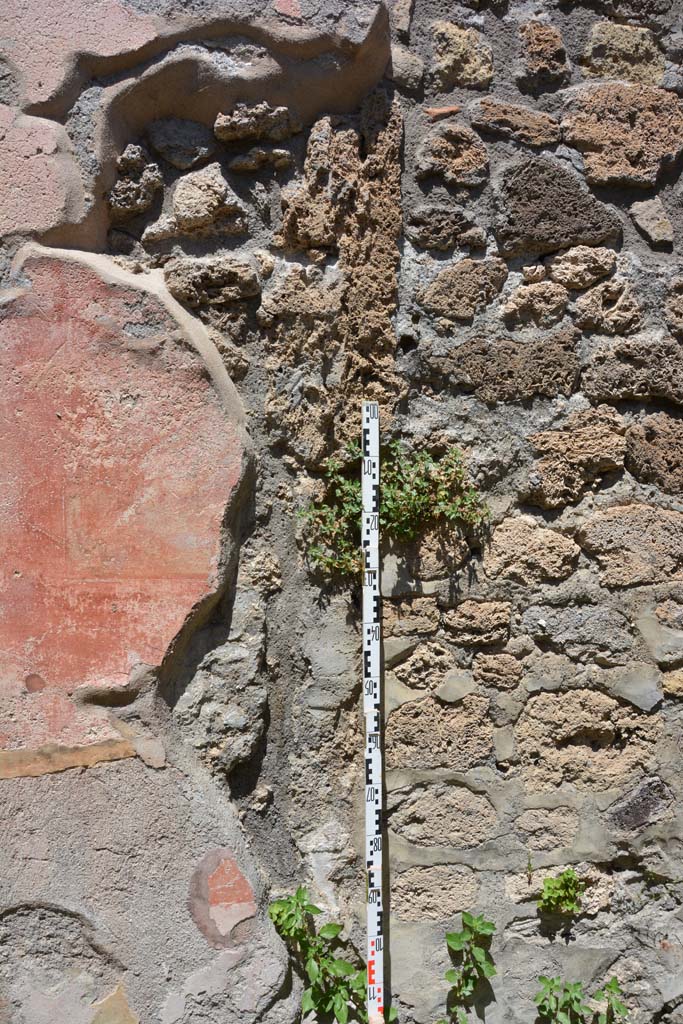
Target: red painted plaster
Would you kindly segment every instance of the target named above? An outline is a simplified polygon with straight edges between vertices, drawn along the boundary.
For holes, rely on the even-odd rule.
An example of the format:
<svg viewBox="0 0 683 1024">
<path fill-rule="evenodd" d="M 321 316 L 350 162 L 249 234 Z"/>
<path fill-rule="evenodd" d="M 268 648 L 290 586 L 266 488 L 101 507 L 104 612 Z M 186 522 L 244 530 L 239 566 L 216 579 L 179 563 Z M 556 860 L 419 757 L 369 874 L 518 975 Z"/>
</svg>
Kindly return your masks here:
<svg viewBox="0 0 683 1024">
<path fill-rule="evenodd" d="M 158 665 L 191 609 L 217 587 L 222 516 L 241 471 L 242 450 L 233 421 L 226 413 L 200 359 L 183 338 L 175 320 L 156 297 L 121 284 L 106 283 L 89 267 L 53 258 L 33 258 L 25 268 L 33 287 L 0 309 L 0 607 L 0 705 L 0 737 L 5 748 L 34 747 L 50 742 L 72 745 L 103 740 L 102 721 L 93 722 L 65 696 L 81 685 L 114 686 L 124 683 L 134 665 Z"/>
</svg>

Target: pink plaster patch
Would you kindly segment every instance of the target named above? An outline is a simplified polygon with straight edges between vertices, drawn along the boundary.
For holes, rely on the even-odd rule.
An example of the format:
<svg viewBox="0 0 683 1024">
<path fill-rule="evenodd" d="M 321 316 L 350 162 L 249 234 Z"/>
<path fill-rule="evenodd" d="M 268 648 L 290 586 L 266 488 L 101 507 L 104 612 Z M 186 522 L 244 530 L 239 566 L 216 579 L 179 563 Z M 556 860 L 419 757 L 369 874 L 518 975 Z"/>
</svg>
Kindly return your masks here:
<svg viewBox="0 0 683 1024">
<path fill-rule="evenodd" d="M 195 872 L 191 883 L 189 904 L 191 913 L 198 927 L 212 945 L 218 947 L 229 944 L 232 932 L 237 925 L 253 917 L 257 910 L 252 886 L 242 872 L 234 855 L 230 850 L 223 848 L 211 852 L 202 861 Z"/>
<path fill-rule="evenodd" d="M 283 15 L 295 18 L 301 18 L 302 14 L 299 0 L 274 0 L 273 6 L 276 11 Z"/>
<path fill-rule="evenodd" d="M 9 107 L 0 104 L 0 145 L 3 149 L 0 164 L 0 237 L 15 233 L 40 233 L 66 222 L 76 222 L 83 213 L 83 191 L 80 172 L 70 152 L 70 144 L 64 128 L 52 122 L 39 118 L 21 115 Z"/>
<path fill-rule="evenodd" d="M 92 268 L 57 258 L 33 257 L 24 269 L 33 286 L 0 309 L 0 481 L 0 731 L 4 748 L 38 747 L 50 743 L 70 746 L 99 742 L 116 732 L 65 697 L 82 684 L 110 687 L 124 683 L 135 664 L 158 665 L 192 609 L 218 586 L 221 525 L 225 507 L 240 476 L 243 452 L 234 421 L 228 416 L 199 357 L 182 336 L 177 323 L 158 298 L 130 285 L 107 283 Z"/>
</svg>

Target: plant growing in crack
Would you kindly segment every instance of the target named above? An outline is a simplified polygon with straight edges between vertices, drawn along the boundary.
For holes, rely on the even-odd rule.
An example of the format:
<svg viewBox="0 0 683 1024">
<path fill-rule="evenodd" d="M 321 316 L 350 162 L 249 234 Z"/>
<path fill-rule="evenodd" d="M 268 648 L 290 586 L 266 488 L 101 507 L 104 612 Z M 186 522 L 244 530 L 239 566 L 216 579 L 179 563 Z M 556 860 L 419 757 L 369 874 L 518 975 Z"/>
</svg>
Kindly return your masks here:
<svg viewBox="0 0 683 1024">
<path fill-rule="evenodd" d="M 427 451 L 409 452 L 400 441 L 392 441 L 383 447 L 382 458 L 380 513 L 384 538 L 402 543 L 413 541 L 425 530 L 432 527 L 477 531 L 488 522 L 489 513 L 484 500 L 469 479 L 462 451 L 453 446 L 440 456 Z M 311 564 L 330 576 L 353 577 L 363 571 L 360 547 L 360 523 L 362 507 L 361 486 L 358 470 L 362 452 L 358 444 L 350 443 L 338 454 L 327 459 L 324 469 L 324 494 L 302 511 L 306 548 Z"/>
<path fill-rule="evenodd" d="M 447 1005 L 450 1018 L 460 1024 L 467 1024 L 468 1014 L 478 989 L 497 973 L 489 948 L 493 936 L 496 930 L 495 925 L 480 915 L 476 916 L 462 912 L 462 931 L 446 934 L 446 941 L 450 952 L 456 955 L 456 966 L 446 971 L 445 978 L 451 986 L 447 999 Z M 437 1024 L 448 1024 L 444 1019 Z"/>
<path fill-rule="evenodd" d="M 547 914 L 556 914 L 569 917 L 573 917 L 581 912 L 581 899 L 586 887 L 585 883 L 580 879 L 573 868 L 568 868 L 555 877 L 546 877 L 543 881 L 543 889 L 537 905 L 540 911 Z"/>
<path fill-rule="evenodd" d="M 320 1020 L 334 1019 L 340 1024 L 346 1024 L 349 1020 L 367 1024 L 366 992 L 367 980 L 366 969 L 358 966 L 356 954 L 340 936 L 344 926 L 337 923 L 327 923 L 316 932 L 312 919 L 323 911 L 310 901 L 307 889 L 300 886 L 294 894 L 276 900 L 269 905 L 269 915 L 277 930 L 288 946 L 304 980 L 301 1008 L 303 1016 L 314 1011 Z M 392 1008 L 387 1016 L 389 1022 L 395 1021 L 397 1012 Z"/>
<path fill-rule="evenodd" d="M 592 996 L 592 1001 L 604 1004 L 600 1009 L 595 1010 L 585 1001 L 588 997 L 584 991 L 582 982 L 569 982 L 559 977 L 540 976 L 538 980 L 540 987 L 534 998 L 541 1024 L 602 1024 L 617 1024 L 628 1020 L 629 1012 L 622 998 L 623 993 L 615 976 Z"/>
</svg>

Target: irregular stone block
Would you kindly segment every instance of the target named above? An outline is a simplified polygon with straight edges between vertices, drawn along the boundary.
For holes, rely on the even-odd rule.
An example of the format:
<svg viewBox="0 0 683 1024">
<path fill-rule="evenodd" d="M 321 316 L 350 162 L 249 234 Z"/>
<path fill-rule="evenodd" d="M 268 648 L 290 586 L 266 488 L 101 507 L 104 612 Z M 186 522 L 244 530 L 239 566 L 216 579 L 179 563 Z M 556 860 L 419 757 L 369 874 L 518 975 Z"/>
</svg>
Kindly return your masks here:
<svg viewBox="0 0 683 1024">
<path fill-rule="evenodd" d="M 485 231 L 474 223 L 461 206 L 432 203 L 421 203 L 410 207 L 407 213 L 404 230 L 407 238 L 416 245 L 422 248 L 446 251 L 458 245 L 464 246 L 483 247 L 486 239 Z"/>
<path fill-rule="evenodd" d="M 609 669 L 597 669 L 593 667 L 587 675 L 592 684 L 605 690 L 613 696 L 629 702 L 635 707 L 648 712 L 660 704 L 663 698 L 661 673 L 651 663 L 635 662 L 627 666 L 621 666 Z"/>
<path fill-rule="evenodd" d="M 577 811 L 567 805 L 554 808 L 532 808 L 525 811 L 515 819 L 514 825 L 529 849 L 540 852 L 547 852 L 571 846 L 578 831 L 579 817 Z"/>
<path fill-rule="evenodd" d="M 430 312 L 448 319 L 467 321 L 486 308 L 501 290 L 507 278 L 507 268 L 504 261 L 494 258 L 477 261 L 465 258 L 441 271 L 430 285 L 419 294 L 418 300 L 422 306 Z"/>
<path fill-rule="evenodd" d="M 234 192 L 223 175 L 220 164 L 214 163 L 202 169 L 188 173 L 179 179 L 173 192 L 172 201 L 173 215 L 180 231 L 195 231 L 216 225 L 230 233 L 242 233 L 246 228 L 246 209 Z"/>
<path fill-rule="evenodd" d="M 602 247 L 592 247 L 581 245 L 567 250 L 549 259 L 546 264 L 550 278 L 568 289 L 581 290 L 591 287 L 604 277 L 612 273 L 616 266 L 616 254 L 614 250 Z"/>
<path fill-rule="evenodd" d="M 259 146 L 250 148 L 246 153 L 237 155 L 230 160 L 228 166 L 231 171 L 239 173 L 256 173 L 265 167 L 272 167 L 276 170 L 286 169 L 291 166 L 293 159 L 291 152 L 286 149 L 275 147 Z"/>
<path fill-rule="evenodd" d="M 656 741 L 662 731 L 659 719 L 624 707 L 607 695 L 588 689 L 580 689 L 562 693 L 543 693 L 531 697 L 521 715 L 515 730 L 518 751 L 528 785 L 538 790 L 546 790 L 565 783 L 597 792 L 624 787 L 631 777 L 649 768 L 654 761 Z"/>
<path fill-rule="evenodd" d="M 103 689 L 123 686 L 136 666 L 158 666 L 189 616 L 220 589 L 222 568 L 221 537 L 225 509 L 242 476 L 245 454 L 239 426 L 241 410 L 221 363 L 199 325 L 189 325 L 156 277 L 130 276 L 102 257 L 72 257 L 67 253 L 33 249 L 22 268 L 32 284 L 9 295 L 0 322 L 0 357 L 8 384 L 2 395 L 0 459 L 5 487 L 3 578 L 0 584 L 0 677 L 3 748 L 1 774 L 57 771 L 76 762 L 91 763 L 100 743 L 103 756 L 131 756 L 120 752 L 121 736 L 96 709 L 75 706 L 66 695 L 86 685 Z M 216 375 L 213 387 L 206 368 Z"/>
<path fill-rule="evenodd" d="M 650 651 L 657 665 L 665 671 L 677 668 L 683 664 L 683 622 L 677 617 L 672 620 L 666 602 L 653 608 L 645 607 L 636 620 L 637 626 Z"/>
<path fill-rule="evenodd" d="M 514 326 L 533 324 L 540 327 L 549 327 L 559 322 L 564 315 L 569 299 L 569 294 L 563 286 L 551 281 L 540 282 L 522 285 L 511 293 L 501 312 L 504 318 Z"/>
<path fill-rule="evenodd" d="M 475 29 L 466 29 L 447 21 L 437 21 L 432 26 L 434 57 L 430 72 L 435 85 L 439 90 L 446 91 L 455 86 L 484 89 L 491 83 L 493 76 L 493 56 L 491 47 L 484 37 Z"/>
<path fill-rule="evenodd" d="M 423 784 L 408 790 L 402 789 L 389 795 L 389 829 L 415 846 L 424 847 L 438 846 L 465 849 L 479 846 L 495 836 L 499 827 L 498 818 L 492 805 L 486 797 L 461 786 L 444 783 Z"/>
<path fill-rule="evenodd" d="M 544 582 L 564 580 L 573 573 L 581 550 L 572 540 L 553 530 L 544 528 L 530 516 L 519 516 L 504 520 L 495 530 L 490 545 L 485 552 L 484 567 L 486 574 L 491 578 L 502 577 L 528 586 Z"/>
<path fill-rule="evenodd" d="M 454 657 L 452 653 L 443 643 L 435 641 L 426 644 L 420 645 L 408 659 L 395 668 L 394 673 L 399 682 L 406 687 L 421 689 L 436 689 L 441 686 L 445 676 L 454 666 Z"/>
<path fill-rule="evenodd" d="M 386 728 L 386 761 L 388 770 L 418 768 L 422 770 L 441 767 L 463 772 L 488 761 L 492 754 L 492 726 L 487 716 L 489 700 L 472 693 L 456 705 L 443 705 L 430 696 L 403 704 L 389 715 Z"/>
<path fill-rule="evenodd" d="M 520 36 L 522 47 L 522 63 L 517 75 L 517 81 L 522 88 L 538 92 L 555 88 L 569 79 L 570 69 L 564 44 L 560 32 L 555 26 L 543 21 L 531 20 L 522 25 L 520 29 Z"/>
<path fill-rule="evenodd" d="M 504 138 L 511 138 L 523 144 L 535 147 L 551 146 L 560 141 L 560 126 L 555 118 L 547 114 L 533 110 L 527 107 L 502 101 L 487 97 L 477 102 L 471 112 L 471 123 L 476 128 Z"/>
<path fill-rule="evenodd" d="M 601 570 L 601 579 L 607 587 L 624 587 L 656 583 L 683 577 L 683 514 L 643 504 L 630 504 L 597 511 L 578 531 L 577 540 L 585 552 L 596 558 Z"/>
<path fill-rule="evenodd" d="M 667 413 L 661 412 L 644 418 L 630 427 L 626 434 L 626 468 L 640 481 L 655 484 L 666 492 L 677 495 L 683 492 L 683 420 Z"/>
<path fill-rule="evenodd" d="M 577 298 L 575 322 L 582 330 L 610 335 L 620 335 L 632 333 L 638 329 L 642 322 L 642 311 L 629 282 L 615 276 L 594 286 Z"/>
<path fill-rule="evenodd" d="M 622 656 L 632 649 L 633 641 L 629 620 L 622 612 L 605 605 L 593 606 L 581 605 L 555 608 L 551 606 L 531 606 L 524 612 L 522 621 L 526 631 L 540 643 L 566 653 L 572 658 L 596 662 L 605 665 L 617 664 Z"/>
<path fill-rule="evenodd" d="M 425 635 L 435 632 L 439 626 L 440 612 L 435 599 L 427 597 L 415 597 L 399 602 L 385 602 L 383 620 L 383 627 L 386 637 Z"/>
<path fill-rule="evenodd" d="M 523 666 L 513 655 L 505 653 L 499 654 L 486 654 L 480 653 L 475 656 L 473 663 L 473 669 L 474 679 L 479 683 L 485 686 L 493 686 L 502 690 L 508 690 L 515 689 L 521 680 L 524 671 Z"/>
<path fill-rule="evenodd" d="M 601 185 L 614 184 L 648 187 L 655 185 L 663 168 L 671 164 L 683 150 L 683 108 L 679 99 L 671 93 L 659 88 L 614 83 L 584 88 L 573 98 L 570 109 L 562 121 L 563 134 L 567 142 L 584 155 L 588 182 Z"/>
<path fill-rule="evenodd" d="M 459 865 L 437 865 L 429 867 L 417 866 L 394 874 L 392 882 L 392 913 L 398 920 L 420 922 L 425 920 L 444 921 L 450 920 L 459 912 L 466 911 L 475 904 L 479 890 L 479 884 L 476 873 L 470 868 Z"/>
<path fill-rule="evenodd" d="M 579 363 L 576 351 L 578 333 L 572 329 L 564 329 L 524 343 L 505 338 L 497 340 L 473 339 L 451 350 L 444 356 L 432 356 L 429 362 L 437 371 L 449 377 L 453 386 L 475 394 L 481 400 L 491 404 L 524 400 L 539 395 L 550 397 L 571 394 L 577 384 L 579 375 Z"/>
<path fill-rule="evenodd" d="M 653 248 L 663 247 L 668 248 L 673 244 L 674 238 L 673 227 L 660 197 L 656 197 L 650 200 L 634 203 L 630 210 L 631 216 L 638 229 L 646 238 Z"/>
<path fill-rule="evenodd" d="M 610 805 L 608 813 L 611 819 L 617 827 L 627 832 L 639 830 L 670 815 L 670 808 L 674 798 L 670 790 L 658 776 L 649 776 L 637 784 L 622 798 Z"/>
<path fill-rule="evenodd" d="M 585 74 L 590 77 L 618 79 L 646 85 L 660 85 L 665 64 L 664 56 L 659 49 L 651 32 L 647 29 L 629 25 L 599 21 L 593 25 L 584 57 Z"/>
<path fill-rule="evenodd" d="M 509 636 L 511 607 L 509 603 L 499 601 L 479 602 L 472 600 L 465 600 L 455 609 L 446 611 L 444 615 L 444 624 L 453 635 L 456 642 L 463 646 L 488 646 L 505 642 Z"/>
<path fill-rule="evenodd" d="M 387 70 L 387 77 L 401 87 L 409 91 L 414 91 L 420 88 L 424 74 L 424 63 L 419 56 L 400 44 L 393 44 L 391 48 L 391 57 L 390 64 Z"/>
<path fill-rule="evenodd" d="M 129 144 L 117 160 L 118 178 L 107 197 L 111 219 L 115 223 L 121 223 L 147 211 L 152 205 L 156 195 L 163 187 L 163 179 L 157 164 L 151 161 L 147 152 L 142 146 Z"/>
<path fill-rule="evenodd" d="M 544 508 L 559 508 L 580 498 L 587 485 L 601 478 L 603 474 L 618 470 L 623 466 L 626 446 L 624 421 L 616 412 L 608 407 L 603 406 L 572 414 L 560 430 L 542 432 L 531 436 L 529 440 L 540 458 L 531 471 L 525 499 Z"/>
<path fill-rule="evenodd" d="M 204 257 L 176 256 L 164 264 L 163 272 L 168 289 L 175 298 L 194 308 L 209 305 L 223 305 L 255 299 L 260 293 L 261 287 L 257 272 L 251 262 L 226 254 Z"/>
<path fill-rule="evenodd" d="M 665 310 L 665 316 L 667 325 L 673 334 L 679 338 L 683 338 L 683 277 L 675 277 L 670 281 Z"/>
<path fill-rule="evenodd" d="M 302 126 L 298 119 L 286 107 L 280 106 L 273 107 L 266 100 L 251 106 L 245 103 L 237 103 L 229 113 L 218 114 L 214 126 L 214 133 L 217 139 L 226 143 L 265 139 L 273 141 L 281 141 L 301 131 Z"/>
<path fill-rule="evenodd" d="M 595 352 L 583 375 L 584 391 L 591 400 L 598 401 L 665 399 L 678 404 L 683 404 L 683 355 L 680 344 L 673 339 L 659 336 L 644 335 L 634 338 L 600 346 Z"/>
<path fill-rule="evenodd" d="M 416 156 L 416 174 L 419 180 L 433 175 L 442 177 L 447 184 L 471 188 L 484 184 L 488 178 L 489 168 L 488 152 L 478 135 L 467 126 L 448 121 L 437 125 L 425 138 L 418 149 Z"/>
<path fill-rule="evenodd" d="M 618 238 L 621 230 L 620 223 L 615 213 L 592 196 L 579 175 L 556 160 L 540 156 L 521 159 L 511 164 L 504 170 L 497 191 L 497 205 L 499 214 L 496 225 L 496 235 L 503 254 L 510 256 L 529 250 L 542 255 L 574 245 L 598 245 L 605 240 Z"/>
<path fill-rule="evenodd" d="M 152 148 L 169 163 L 181 170 L 188 170 L 211 157 L 217 150 L 216 142 L 210 129 L 198 122 L 176 118 L 166 118 L 152 122 L 148 129 L 148 135 Z"/>
</svg>

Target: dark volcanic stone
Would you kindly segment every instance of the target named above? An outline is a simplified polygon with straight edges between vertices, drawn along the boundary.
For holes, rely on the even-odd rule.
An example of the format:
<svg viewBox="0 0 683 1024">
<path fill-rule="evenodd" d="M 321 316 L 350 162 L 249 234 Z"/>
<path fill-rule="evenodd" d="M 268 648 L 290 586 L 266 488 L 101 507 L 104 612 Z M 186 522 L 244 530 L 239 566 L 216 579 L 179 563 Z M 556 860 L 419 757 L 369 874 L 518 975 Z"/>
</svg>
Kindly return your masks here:
<svg viewBox="0 0 683 1024">
<path fill-rule="evenodd" d="M 637 787 L 613 805 L 610 810 L 610 816 L 618 827 L 627 831 L 640 828 L 660 818 L 672 801 L 672 794 L 660 778 L 654 776 L 642 780 Z"/>
<path fill-rule="evenodd" d="M 620 234 L 620 223 L 616 214 L 592 195 L 578 174 L 552 159 L 545 157 L 533 157 L 519 160 L 507 167 L 503 174 L 497 190 L 498 215 L 496 228 L 496 235 L 502 254 L 509 256 L 524 252 L 548 253 L 580 244 L 597 245 L 607 240 L 615 240 Z"/>
</svg>

